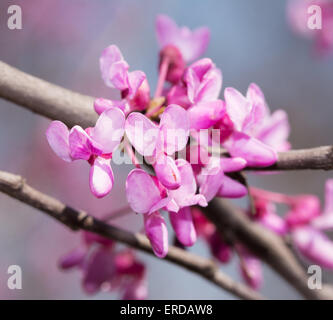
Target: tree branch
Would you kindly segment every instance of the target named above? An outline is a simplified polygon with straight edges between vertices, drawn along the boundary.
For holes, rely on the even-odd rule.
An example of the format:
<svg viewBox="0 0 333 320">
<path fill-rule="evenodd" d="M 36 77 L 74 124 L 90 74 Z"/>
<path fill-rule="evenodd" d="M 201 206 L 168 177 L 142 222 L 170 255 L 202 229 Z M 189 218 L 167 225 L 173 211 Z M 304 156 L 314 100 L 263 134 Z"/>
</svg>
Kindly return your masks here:
<svg viewBox="0 0 333 320">
<path fill-rule="evenodd" d="M 0 191 L 8 195 L 49 215 L 67 226 L 73 230 L 86 230 L 120 242 L 150 254 L 154 255 L 148 239 L 143 234 L 135 234 L 110 225 L 87 214 L 86 212 L 77 210 L 67 206 L 58 200 L 39 191 L 28 185 L 22 177 L 6 172 L 0 171 Z M 198 256 L 181 249 L 171 246 L 165 259 L 166 260 L 185 268 L 199 275 L 223 289 L 224 289 L 238 297 L 245 299 L 257 300 L 264 298 L 258 293 L 245 285 L 236 282 L 228 276 L 220 271 L 213 261 Z"/>
<path fill-rule="evenodd" d="M 77 124 L 83 127 L 93 126 L 97 118 L 93 110 L 93 98 L 72 92 L 22 72 L 0 61 L 0 97 L 4 98 L 22 106 L 27 109 L 49 118 L 61 120 L 70 127 Z M 246 244 L 251 250 L 265 261 L 301 292 L 305 297 L 314 299 L 333 298 L 333 294 L 328 289 L 317 291 L 308 289 L 306 283 L 306 275 L 290 252 L 283 247 L 280 240 L 273 234 L 252 222 L 224 202 L 213 200 L 205 211 L 207 216 L 215 223 L 221 231 L 231 233 L 237 240 Z M 333 146 L 325 146 L 316 148 L 303 150 L 296 150 L 279 153 L 277 163 L 267 168 L 247 168 L 247 170 L 289 170 L 320 169 L 329 170 L 333 169 Z M 52 215 L 51 211 L 47 211 L 47 207 L 40 208 Z M 136 240 L 132 243 L 133 247 L 140 240 Z M 63 219 L 62 215 L 54 217 Z M 72 227 L 76 224 L 69 223 Z"/>
<path fill-rule="evenodd" d="M 95 125 L 97 116 L 93 109 L 93 104 L 94 98 L 71 91 L 55 85 L 23 72 L 0 61 L 0 97 L 19 105 L 31 111 L 53 120 L 60 120 L 70 126 L 79 125 L 84 128 Z M 284 152 L 279 153 L 277 163 L 272 166 L 264 168 L 248 168 L 245 170 L 263 170 L 267 171 L 286 170 L 320 169 L 329 170 L 333 170 L 333 146 L 324 146 L 317 148 Z"/>
<path fill-rule="evenodd" d="M 333 170 L 333 146 L 322 146 L 320 147 L 297 150 L 291 150 L 286 152 L 282 152 L 278 153 L 278 161 L 273 165 L 268 167 L 262 168 L 246 168 L 246 170 L 267 171 L 280 171 L 301 170 L 308 169 L 315 170 L 313 169 L 329 170 Z"/>
<path fill-rule="evenodd" d="M 90 126 L 94 126 L 97 119 L 97 115 L 93 109 L 93 104 L 94 98 L 88 96 L 73 92 L 23 72 L 0 61 L 0 97 L 15 103 L 31 111 L 51 119 L 62 121 L 71 127 L 77 124 L 85 128 Z"/>
<path fill-rule="evenodd" d="M 268 264 L 295 288 L 306 298 L 311 299 L 333 299 L 333 293 L 331 287 L 326 285 L 321 290 L 309 289 L 307 282 L 308 278 L 303 269 L 291 251 L 280 237 L 256 223 L 252 221 L 238 209 L 233 206 L 227 200 L 215 199 L 209 203 L 208 207 L 203 208 L 206 216 L 215 224 L 219 231 L 225 235 L 227 239 L 233 242 L 241 242 L 257 256 Z"/>
</svg>

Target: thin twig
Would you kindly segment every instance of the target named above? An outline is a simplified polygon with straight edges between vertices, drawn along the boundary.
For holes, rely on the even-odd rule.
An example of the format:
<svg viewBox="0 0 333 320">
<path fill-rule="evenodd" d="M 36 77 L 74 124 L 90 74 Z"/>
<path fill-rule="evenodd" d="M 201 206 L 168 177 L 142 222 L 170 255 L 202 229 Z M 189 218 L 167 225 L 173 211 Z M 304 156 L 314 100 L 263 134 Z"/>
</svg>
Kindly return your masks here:
<svg viewBox="0 0 333 320">
<path fill-rule="evenodd" d="M 148 253 L 154 255 L 150 244 L 147 238 L 141 234 L 135 234 L 115 227 L 95 218 L 83 211 L 80 211 L 67 206 L 58 200 L 35 189 L 28 185 L 22 177 L 6 172 L 0 171 L 0 191 L 41 211 L 56 219 L 73 230 L 86 230 L 123 243 L 140 250 Z M 260 294 L 243 284 L 235 282 L 232 278 L 221 272 L 213 261 L 193 254 L 181 249 L 171 246 L 165 259 L 166 260 L 185 268 L 205 278 L 219 287 L 224 289 L 238 297 L 245 299 L 257 300 L 263 298 Z"/>
</svg>

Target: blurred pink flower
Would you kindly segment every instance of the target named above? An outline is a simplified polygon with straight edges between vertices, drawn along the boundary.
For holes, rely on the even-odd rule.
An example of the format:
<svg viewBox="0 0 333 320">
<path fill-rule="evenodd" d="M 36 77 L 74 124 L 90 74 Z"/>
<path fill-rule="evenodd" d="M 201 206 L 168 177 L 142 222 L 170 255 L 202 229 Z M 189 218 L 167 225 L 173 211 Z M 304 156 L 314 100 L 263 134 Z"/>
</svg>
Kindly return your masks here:
<svg viewBox="0 0 333 320">
<path fill-rule="evenodd" d="M 252 288 L 257 290 L 261 287 L 263 280 L 262 268 L 261 261 L 249 252 L 244 246 L 240 245 L 238 245 L 237 250 L 240 260 L 240 264 L 241 274 L 246 283 Z"/>
<path fill-rule="evenodd" d="M 204 53 L 209 43 L 210 35 L 208 28 L 204 27 L 191 31 L 186 27 L 178 27 L 172 19 L 165 15 L 158 15 L 156 22 L 156 32 L 158 41 L 161 49 L 160 54 L 160 71 L 165 67 L 167 68 L 166 79 L 172 83 L 176 83 L 182 78 L 186 63 L 195 60 Z"/>
<path fill-rule="evenodd" d="M 332 52 L 333 48 L 333 2 L 330 0 L 289 0 L 287 6 L 287 16 L 288 22 L 295 33 L 301 36 L 314 39 L 314 43 L 315 52 L 320 56 L 322 56 Z M 321 29 L 311 29 L 308 25 L 309 19 L 313 13 L 309 12 L 308 9 L 314 5 L 319 6 L 321 10 L 321 18 L 322 20 Z"/>
<path fill-rule="evenodd" d="M 145 299 L 147 296 L 147 290 L 145 278 L 145 268 L 143 264 L 135 259 L 134 253 L 131 250 L 115 251 L 115 243 L 110 240 L 88 232 L 83 232 L 83 241 L 80 246 L 61 258 L 59 262 L 60 267 L 65 270 L 75 268 L 79 268 L 83 272 L 82 285 L 86 293 L 91 294 L 96 293 L 102 289 L 115 290 L 122 292 L 124 299 Z"/>
</svg>

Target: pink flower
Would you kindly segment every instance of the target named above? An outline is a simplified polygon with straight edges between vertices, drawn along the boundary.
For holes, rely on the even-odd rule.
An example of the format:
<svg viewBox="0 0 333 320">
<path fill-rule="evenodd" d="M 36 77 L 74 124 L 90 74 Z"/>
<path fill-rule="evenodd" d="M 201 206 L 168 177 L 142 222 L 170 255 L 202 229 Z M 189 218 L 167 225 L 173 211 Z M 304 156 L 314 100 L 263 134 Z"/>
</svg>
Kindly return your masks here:
<svg viewBox="0 0 333 320">
<path fill-rule="evenodd" d="M 210 37 L 210 33 L 208 28 L 204 27 L 191 31 L 186 27 L 178 27 L 172 19 L 165 15 L 159 15 L 156 20 L 156 28 L 157 38 L 161 49 L 160 54 L 160 67 L 165 60 L 168 60 L 168 67 L 167 80 L 173 83 L 177 83 L 180 79 L 185 69 L 185 62 L 193 61 L 203 54 L 207 47 Z"/>
<path fill-rule="evenodd" d="M 231 178 L 224 174 L 224 173 L 240 171 L 246 166 L 246 162 L 244 159 L 235 157 L 236 158 L 221 158 L 211 157 L 209 162 L 207 166 L 203 168 L 198 178 L 200 186 L 200 193 L 204 195 L 207 201 L 211 200 L 216 196 L 221 197 L 236 198 L 241 197 L 247 194 L 247 189 L 244 185 L 237 181 Z"/>
<path fill-rule="evenodd" d="M 231 247 L 223 240 L 221 236 L 217 230 L 215 230 L 215 232 L 208 238 L 210 249 L 212 254 L 218 261 L 222 263 L 226 263 L 230 261 L 232 257 L 233 252 Z"/>
<path fill-rule="evenodd" d="M 77 268 L 81 270 L 83 274 L 82 281 L 82 285 L 86 293 L 93 294 L 104 288 L 111 290 L 118 290 L 123 293 L 123 299 L 145 299 L 147 296 L 147 289 L 145 279 L 145 268 L 143 264 L 136 260 L 132 251 L 127 250 L 116 252 L 114 242 L 110 240 L 88 232 L 83 232 L 83 241 L 80 246 L 61 258 L 59 264 L 62 269 L 68 269 Z"/>
<path fill-rule="evenodd" d="M 287 7 L 287 15 L 288 21 L 293 31 L 297 34 L 307 38 L 314 38 L 314 46 L 316 53 L 322 56 L 332 52 L 333 48 L 333 5 L 332 1 L 328 0 L 289 0 Z M 320 29 L 309 29 L 308 22 L 311 15 L 308 11 L 308 8 L 313 5 L 319 6 L 321 10 L 322 25 Z"/>
<path fill-rule="evenodd" d="M 333 229 L 333 179 L 330 179 L 326 181 L 325 190 L 325 204 L 324 209 L 321 215 L 317 217 L 315 217 L 312 221 L 312 225 L 317 228 L 323 230 L 328 230 Z"/>
<path fill-rule="evenodd" d="M 165 110 L 162 115 L 158 126 L 141 113 L 132 113 L 127 117 L 125 128 L 128 139 L 138 152 L 145 157 L 149 157 L 154 167 L 158 179 L 167 189 L 177 189 L 181 183 L 179 171 L 172 156 L 176 152 L 185 148 L 189 134 L 189 121 L 185 110 L 179 106 L 175 105 L 169 105 Z"/>
<path fill-rule="evenodd" d="M 304 225 L 294 229 L 291 233 L 292 240 L 294 245 L 303 256 L 307 258 L 311 261 L 325 268 L 329 269 L 333 269 L 333 242 L 323 233 L 319 230 L 313 227 Z"/>
<path fill-rule="evenodd" d="M 284 111 L 280 110 L 276 111 L 271 116 L 265 102 L 263 94 L 258 86 L 251 84 L 248 89 L 246 97 L 233 88 L 226 88 L 225 93 L 226 107 L 227 113 L 233 125 L 234 132 L 225 144 L 231 155 L 244 158 L 247 162 L 247 166 L 255 166 L 262 167 L 271 165 L 275 163 L 277 159 L 277 151 L 285 150 L 288 146 L 286 139 L 289 133 L 289 126 L 287 117 Z"/>
<path fill-rule="evenodd" d="M 167 208 L 170 213 L 170 220 L 173 228 L 180 243 L 185 246 L 192 246 L 196 241 L 197 237 L 195 227 L 193 221 L 190 207 L 194 205 L 198 205 L 203 207 L 207 206 L 207 202 L 203 194 L 196 194 L 197 187 L 193 171 L 191 165 L 186 161 L 182 159 L 178 159 L 176 162 L 177 167 L 179 170 L 181 178 L 181 184 L 179 188 L 175 190 L 168 190 L 168 195 L 171 200 L 167 207 Z"/>
<path fill-rule="evenodd" d="M 181 106 L 186 109 L 188 109 L 191 105 L 191 103 L 187 95 L 187 88 L 183 81 L 182 81 L 177 84 L 171 87 L 166 93 L 167 104 L 176 104 Z"/>
<path fill-rule="evenodd" d="M 196 240 L 196 234 L 190 209 L 190 206 L 195 205 L 206 206 L 207 202 L 202 194 L 196 194 L 196 184 L 191 165 L 184 160 L 178 159 L 175 163 L 180 173 L 181 179 L 181 186 L 176 190 L 169 190 L 163 187 L 156 178 L 151 176 L 141 169 L 135 169 L 131 171 L 126 180 L 126 193 L 129 204 L 134 212 L 144 214 L 144 225 L 146 234 L 152 245 L 155 254 L 159 257 L 163 257 L 167 254 L 168 248 L 168 233 L 165 221 L 159 212 L 160 208 L 169 211 L 172 226 L 180 243 L 185 246 L 190 246 L 194 244 Z"/>
<path fill-rule="evenodd" d="M 155 255 L 161 258 L 165 257 L 168 251 L 168 232 L 164 218 L 160 215 L 159 210 L 166 207 L 170 200 L 163 191 L 164 191 L 159 185 L 158 181 L 141 169 L 134 169 L 129 174 L 126 181 L 126 193 L 129 205 L 134 212 L 144 214 L 144 225 L 146 234 L 152 245 Z"/>
<path fill-rule="evenodd" d="M 333 212 L 333 180 L 331 179 L 326 181 L 325 192 L 325 208 L 320 216 L 320 207 L 319 200 L 313 196 L 312 203 L 310 201 L 304 202 L 301 208 L 300 219 L 292 219 L 293 223 L 291 233 L 293 243 L 302 255 L 321 266 L 329 269 L 333 269 L 333 242 L 322 232 L 325 230 L 331 230 L 333 226 L 332 220 Z M 297 225 L 296 222 L 300 222 Z"/>
<path fill-rule="evenodd" d="M 282 194 L 261 190 L 252 189 L 252 193 L 255 199 L 256 206 L 257 210 L 255 218 L 261 224 L 277 233 L 282 235 L 289 231 L 294 246 L 304 257 L 324 267 L 333 269 L 333 242 L 325 235 L 323 231 L 332 229 L 333 197 L 333 180 L 326 181 L 325 204 L 324 210 L 321 215 L 320 201 L 317 196 L 311 195 L 307 195 L 289 196 Z M 275 213 L 275 207 L 273 202 L 282 203 L 286 205 L 290 208 L 285 217 L 285 224 L 281 220 Z"/>
<path fill-rule="evenodd" d="M 175 190 L 168 190 L 167 192 L 172 202 L 172 206 L 169 211 L 178 212 L 178 208 L 182 208 L 195 205 L 207 206 L 207 201 L 202 193 L 196 194 L 197 185 L 191 165 L 185 160 L 181 159 L 176 159 L 175 163 L 179 171 L 181 180 L 181 184 L 179 188 Z"/>
<path fill-rule="evenodd" d="M 240 259 L 240 264 L 241 274 L 246 282 L 250 287 L 254 289 L 258 289 L 261 287 L 263 280 L 261 261 L 258 259 L 247 250 L 244 246 L 238 245 L 238 252 Z"/>
<path fill-rule="evenodd" d="M 254 198 L 256 212 L 254 218 L 251 212 L 249 212 L 249 216 L 253 218 L 264 227 L 274 232 L 279 235 L 285 235 L 288 231 L 288 226 L 284 219 L 279 216 L 276 212 L 276 208 L 275 204 L 269 201 L 261 199 Z"/>
<path fill-rule="evenodd" d="M 181 53 L 184 60 L 187 61 L 192 61 L 198 58 L 203 54 L 207 47 L 210 39 L 210 30 L 206 27 L 202 27 L 195 30 L 191 31 L 186 27 L 178 27 L 172 19 L 165 15 L 158 15 L 156 22 L 156 28 L 157 38 L 161 49 L 162 49 L 169 45 L 175 46 Z"/>
<path fill-rule="evenodd" d="M 112 169 L 110 165 L 110 160 L 114 151 L 118 146 L 124 134 L 125 118 L 124 113 L 119 109 L 115 108 L 111 108 L 101 114 L 96 123 L 95 127 L 84 130 L 79 126 L 75 126 L 69 131 L 66 125 L 59 121 L 53 121 L 48 128 L 46 134 L 49 144 L 55 153 L 62 159 L 69 162 L 81 159 L 89 162 L 91 166 L 90 173 L 90 188 L 92 193 L 99 198 L 103 197 L 109 193 L 112 188 L 114 180 Z"/>
<path fill-rule="evenodd" d="M 196 207 L 192 207 L 191 210 L 193 220 L 198 237 L 201 237 L 208 241 L 216 230 L 216 228 L 214 224 L 207 219 L 200 209 L 200 208 Z"/>
<path fill-rule="evenodd" d="M 102 77 L 106 85 L 112 88 L 115 88 L 121 91 L 121 96 L 123 100 L 117 101 L 112 101 L 104 99 L 97 99 L 94 104 L 95 110 L 99 114 L 111 106 L 118 106 L 126 113 L 132 110 L 143 110 L 148 106 L 150 99 L 150 91 L 146 76 L 143 71 L 136 71 L 128 72 L 129 66 L 124 59 L 118 47 L 114 45 L 112 45 L 103 50 L 100 60 L 100 66 Z"/>
<path fill-rule="evenodd" d="M 213 63 L 210 59 L 206 58 L 193 63 L 185 72 L 184 79 L 187 89 L 187 96 L 192 105 L 188 109 L 188 113 L 190 121 L 190 125 L 191 129 L 207 129 L 211 127 L 221 120 L 225 113 L 225 103 L 221 100 L 217 100 L 222 86 L 222 73 Z"/>
<path fill-rule="evenodd" d="M 310 195 L 299 195 L 301 196 L 292 197 L 290 204 L 291 209 L 287 214 L 285 219 L 287 223 L 290 228 L 297 227 L 301 225 L 308 224 L 312 220 L 320 215 L 320 202 L 317 196 Z"/>
</svg>

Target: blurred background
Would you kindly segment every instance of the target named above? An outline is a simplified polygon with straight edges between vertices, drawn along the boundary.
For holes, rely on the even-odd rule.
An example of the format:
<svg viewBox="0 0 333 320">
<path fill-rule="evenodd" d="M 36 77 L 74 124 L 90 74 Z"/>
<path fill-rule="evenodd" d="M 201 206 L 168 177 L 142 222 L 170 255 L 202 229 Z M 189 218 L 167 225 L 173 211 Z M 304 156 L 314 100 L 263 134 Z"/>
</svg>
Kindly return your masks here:
<svg viewBox="0 0 333 320">
<path fill-rule="evenodd" d="M 223 87 L 234 86 L 244 93 L 250 82 L 255 82 L 261 87 L 272 110 L 283 108 L 288 112 L 292 129 L 290 140 L 294 148 L 303 148 L 332 144 L 333 92 L 333 56 L 318 60 L 314 55 L 311 42 L 298 37 L 291 32 L 286 20 L 286 1 L 247 0 L 227 0 L 188 1 L 134 0 L 115 1 L 107 0 L 16 0 L 15 4 L 20 5 L 23 13 L 23 30 L 11 30 L 7 28 L 7 9 L 14 1 L 0 0 L 0 59 L 13 66 L 51 82 L 89 95 L 116 98 L 118 94 L 103 85 L 100 75 L 98 59 L 102 50 L 110 44 L 117 44 L 133 69 L 144 70 L 153 90 L 157 79 L 158 49 L 154 28 L 155 18 L 158 13 L 168 14 L 180 25 L 186 25 L 192 28 L 205 25 L 211 29 L 211 41 L 206 54 L 222 69 L 224 81 Z M 59 257 L 74 248 L 80 242 L 80 236 L 67 230 L 61 225 L 37 211 L 0 194 L 0 299 L 84 299 L 88 298 L 105 299 L 115 299 L 115 294 L 102 293 L 89 297 L 81 290 L 80 271 L 63 272 L 57 268 Z M 88 180 L 88 164 L 79 162 L 68 164 L 59 159 L 49 148 L 45 136 L 45 130 L 50 121 L 0 99 L 0 169 L 23 175 L 32 185 L 74 206 L 87 210 L 98 217 L 126 206 L 124 187 L 126 176 L 131 167 L 113 165 L 116 184 L 107 199 L 97 200 L 90 194 Z M 233 297 L 195 275 L 173 265 L 144 254 L 138 254 L 148 267 L 149 299 L 233 299 Z M 251 176 L 250 181 L 253 185 L 287 193 L 313 193 L 322 197 L 326 178 L 333 177 L 331 172 L 297 172 L 268 176 Z M 265 265 L 264 272 L 264 283 L 261 292 L 269 298 L 298 299 L 299 295 Z M 21 265 L 23 274 L 23 290 L 9 290 L 7 286 L 7 267 L 14 264 Z M 131 214 L 113 221 L 117 225 L 137 231 L 141 231 L 141 219 Z M 241 282 L 235 257 L 231 263 L 221 266 L 223 271 Z M 203 256 L 209 256 L 206 245 L 199 241 L 191 250 Z M 324 272 L 324 280 L 333 282 L 333 273 Z"/>
</svg>

